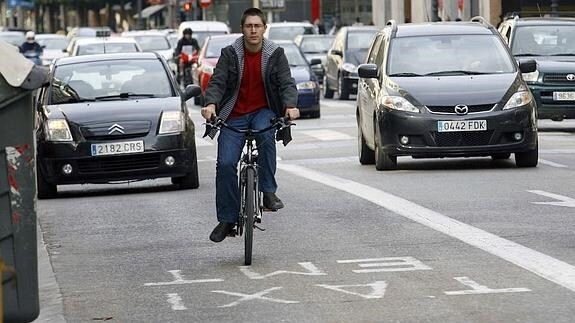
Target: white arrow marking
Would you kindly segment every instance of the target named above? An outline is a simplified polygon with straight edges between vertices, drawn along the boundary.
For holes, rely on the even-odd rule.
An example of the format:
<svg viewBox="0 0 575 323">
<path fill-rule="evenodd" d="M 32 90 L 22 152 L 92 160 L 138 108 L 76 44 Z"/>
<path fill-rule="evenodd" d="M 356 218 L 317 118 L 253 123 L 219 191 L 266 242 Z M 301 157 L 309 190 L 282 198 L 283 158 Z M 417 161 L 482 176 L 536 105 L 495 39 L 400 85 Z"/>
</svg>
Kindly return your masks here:
<svg viewBox="0 0 575 323">
<path fill-rule="evenodd" d="M 311 262 L 300 262 L 299 265 L 309 272 L 298 272 L 282 270 L 277 271 L 264 275 L 255 272 L 250 269 L 250 266 L 239 266 L 240 271 L 245 274 L 248 278 L 253 279 L 264 279 L 273 276 L 283 274 L 304 275 L 313 276 L 328 275 L 319 269 Z"/>
<path fill-rule="evenodd" d="M 568 207 L 575 208 L 575 199 L 560 195 L 543 191 L 539 190 L 528 190 L 528 192 L 552 198 L 558 200 L 562 201 L 560 202 L 531 202 L 535 204 L 550 205 Z"/>
<path fill-rule="evenodd" d="M 149 283 L 145 283 L 144 286 L 160 286 L 179 285 L 188 284 L 201 283 L 221 282 L 225 281 L 222 279 L 208 279 L 190 280 L 185 280 L 181 274 L 181 270 L 170 270 L 169 273 L 174 277 L 174 281 L 168 282 Z"/>
<path fill-rule="evenodd" d="M 316 286 L 344 293 L 361 297 L 367 299 L 379 299 L 384 297 L 386 290 L 388 284 L 384 281 L 376 281 L 373 283 L 367 284 L 345 285 L 337 285 L 317 284 Z M 349 288 L 352 287 L 371 287 L 372 291 L 368 294 L 364 294 L 353 292 L 343 289 L 344 288 Z"/>
<path fill-rule="evenodd" d="M 240 299 L 234 302 L 224 305 L 218 307 L 232 307 L 238 305 L 239 303 L 254 300 L 261 300 L 285 304 L 291 304 L 300 303 L 297 301 L 292 301 L 272 298 L 262 296 L 276 290 L 282 289 L 282 287 L 272 287 L 274 288 L 267 289 L 263 291 L 253 294 L 247 294 L 231 292 L 219 290 L 213 291 L 212 292 L 241 297 Z"/>
<path fill-rule="evenodd" d="M 496 289 L 492 289 L 486 286 L 481 285 L 467 277 L 453 277 L 457 280 L 463 284 L 472 288 L 471 290 L 449 291 L 445 291 L 444 293 L 451 296 L 458 295 L 488 294 L 497 293 L 509 293 L 524 292 L 528 292 L 532 290 L 525 288 L 514 288 Z"/>
<path fill-rule="evenodd" d="M 184 310 L 188 309 L 184 306 L 182 302 L 182 298 L 176 293 L 168 293 L 170 294 L 166 294 L 168 298 L 168 304 L 169 302 L 172 306 L 171 305 L 172 310 Z"/>
</svg>

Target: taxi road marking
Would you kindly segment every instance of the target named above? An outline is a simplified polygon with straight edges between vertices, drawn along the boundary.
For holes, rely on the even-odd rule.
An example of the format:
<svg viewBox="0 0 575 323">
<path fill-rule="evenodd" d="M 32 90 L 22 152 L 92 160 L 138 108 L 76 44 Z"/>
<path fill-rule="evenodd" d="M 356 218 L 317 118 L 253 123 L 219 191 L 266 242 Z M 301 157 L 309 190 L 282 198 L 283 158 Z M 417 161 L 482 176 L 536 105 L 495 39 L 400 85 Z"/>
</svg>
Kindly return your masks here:
<svg viewBox="0 0 575 323">
<path fill-rule="evenodd" d="M 160 286 L 179 285 L 190 284 L 201 283 L 205 283 L 222 282 L 225 280 L 221 279 L 208 279 L 190 280 L 186 280 L 181 274 L 181 270 L 170 270 L 169 273 L 173 276 L 174 280 L 175 281 L 168 282 L 146 283 L 145 282 L 144 286 Z"/>
<path fill-rule="evenodd" d="M 471 290 L 449 291 L 445 291 L 444 293 L 451 296 L 458 295 L 488 294 L 499 293 L 509 293 L 526 292 L 530 292 L 531 290 L 527 288 L 512 288 L 496 289 L 492 289 L 486 286 L 481 285 L 474 281 L 468 278 L 469 277 L 453 277 L 463 284 L 471 288 Z"/>
<path fill-rule="evenodd" d="M 280 163 L 277 168 L 297 176 L 308 179 L 351 194 L 369 201 L 399 215 L 457 239 L 516 265 L 570 290 L 575 292 L 575 266 L 569 264 L 509 240 L 456 220 L 407 200 L 378 189 L 340 177 L 320 172 L 302 166 Z"/>
<path fill-rule="evenodd" d="M 182 298 L 176 293 L 169 293 L 165 295 L 168 297 L 168 298 L 167 302 L 171 304 L 171 309 L 174 310 L 186 310 L 187 308 L 183 305 L 182 300 Z"/>
<path fill-rule="evenodd" d="M 278 290 L 284 287 L 273 287 L 254 294 L 247 294 L 217 290 L 211 292 L 215 293 L 219 293 L 234 296 L 241 297 L 238 300 L 228 304 L 219 306 L 217 307 L 232 307 L 237 305 L 242 302 L 245 302 L 255 300 L 260 300 L 278 303 L 287 304 L 295 304 L 300 302 L 294 301 L 278 299 L 269 297 L 265 297 L 263 296 L 273 291 Z"/>
<path fill-rule="evenodd" d="M 377 281 L 367 284 L 342 285 L 337 285 L 317 284 L 316 286 L 344 293 L 361 297 L 367 299 L 379 299 L 384 297 L 388 284 L 384 281 Z M 345 288 L 350 288 L 350 287 L 354 288 L 361 287 L 370 287 L 372 291 L 368 294 L 363 294 L 346 290 Z"/>
<path fill-rule="evenodd" d="M 250 266 L 239 266 L 240 271 L 245 274 L 249 278 L 255 280 L 260 279 L 264 279 L 269 277 L 278 275 L 283 274 L 304 275 L 311 276 L 322 276 L 327 274 L 318 269 L 313 263 L 309 262 L 300 262 L 299 265 L 309 272 L 300 272 L 281 270 L 277 271 L 264 275 L 258 273 L 250 269 Z"/>
<path fill-rule="evenodd" d="M 358 266 L 362 268 L 374 268 L 370 269 L 353 270 L 354 273 L 365 273 L 388 272 L 410 271 L 423 270 L 432 270 L 432 268 L 424 264 L 420 261 L 412 257 L 388 257 L 384 258 L 363 259 L 351 260 L 339 260 L 336 262 L 345 264 L 354 263 L 360 263 Z"/>
<path fill-rule="evenodd" d="M 528 192 L 552 198 L 561 201 L 559 202 L 531 202 L 534 204 L 548 205 L 559 206 L 575 208 L 575 199 L 557 194 L 551 193 L 545 191 L 537 190 L 528 190 Z"/>
</svg>

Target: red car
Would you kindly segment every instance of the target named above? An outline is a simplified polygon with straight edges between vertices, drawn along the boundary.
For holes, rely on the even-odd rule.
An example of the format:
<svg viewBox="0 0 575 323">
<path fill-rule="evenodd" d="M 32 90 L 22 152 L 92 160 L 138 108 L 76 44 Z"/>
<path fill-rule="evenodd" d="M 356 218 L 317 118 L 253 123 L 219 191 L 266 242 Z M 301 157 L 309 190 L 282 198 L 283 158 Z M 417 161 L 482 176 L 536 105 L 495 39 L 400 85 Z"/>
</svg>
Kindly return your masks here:
<svg viewBox="0 0 575 323">
<path fill-rule="evenodd" d="M 235 34 L 220 35 L 208 36 L 205 40 L 198 56 L 197 63 L 193 68 L 193 83 L 199 85 L 202 90 L 202 95 L 195 98 L 195 103 L 198 105 L 203 105 L 203 97 L 209 81 L 213 73 L 213 71 L 220 56 L 222 48 L 232 44 L 241 34 L 237 33 Z"/>
</svg>

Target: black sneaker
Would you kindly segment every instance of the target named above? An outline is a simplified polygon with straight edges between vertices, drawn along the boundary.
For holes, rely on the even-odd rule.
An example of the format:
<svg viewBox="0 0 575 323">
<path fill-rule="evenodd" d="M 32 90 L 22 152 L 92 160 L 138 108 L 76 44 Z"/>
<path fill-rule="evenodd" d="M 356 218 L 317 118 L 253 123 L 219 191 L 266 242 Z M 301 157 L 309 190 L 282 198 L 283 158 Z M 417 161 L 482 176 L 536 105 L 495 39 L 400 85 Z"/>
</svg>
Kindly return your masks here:
<svg viewBox="0 0 575 323">
<path fill-rule="evenodd" d="M 233 223 L 220 222 L 214 229 L 211 234 L 210 236 L 210 240 L 214 242 L 220 242 L 222 241 L 234 230 L 235 224 Z"/>
<path fill-rule="evenodd" d="M 284 207 L 284 205 L 282 201 L 272 192 L 264 192 L 263 195 L 263 205 L 265 209 L 273 211 L 276 211 Z"/>
</svg>

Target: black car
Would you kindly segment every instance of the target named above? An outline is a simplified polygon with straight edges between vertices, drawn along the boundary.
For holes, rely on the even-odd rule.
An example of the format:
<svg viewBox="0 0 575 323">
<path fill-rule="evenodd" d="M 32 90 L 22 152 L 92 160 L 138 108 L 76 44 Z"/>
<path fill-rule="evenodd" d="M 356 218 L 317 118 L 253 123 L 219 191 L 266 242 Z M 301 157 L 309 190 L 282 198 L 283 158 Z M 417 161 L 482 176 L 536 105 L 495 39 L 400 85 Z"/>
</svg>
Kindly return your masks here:
<svg viewBox="0 0 575 323">
<path fill-rule="evenodd" d="M 57 184 L 104 183 L 169 177 L 182 188 L 195 188 L 199 187 L 194 128 L 194 124 L 188 115 L 186 101 L 201 92 L 198 86 L 189 86 L 183 94 L 179 91 L 166 63 L 157 53 L 122 53 L 60 58 L 55 61 L 50 73 L 50 83 L 40 90 L 37 107 L 39 118 L 39 126 L 37 131 L 38 175 L 38 198 L 49 198 L 57 195 Z"/>
<path fill-rule="evenodd" d="M 358 141 L 359 159 L 362 164 L 375 163 L 378 170 L 396 169 L 398 156 L 432 157 L 491 156 L 495 159 L 508 159 L 513 152 L 518 167 L 536 167 L 538 160 L 536 109 L 535 102 L 520 74 L 535 71 L 536 63 L 532 60 L 523 62 L 518 66 L 496 29 L 481 19 L 477 18 L 472 22 L 433 23 L 397 25 L 392 21 L 375 37 L 370 49 L 366 64 L 360 65 L 359 70 L 360 81 L 357 102 Z"/>
<path fill-rule="evenodd" d="M 533 59 L 537 61 L 537 71 L 523 75 L 535 98 L 538 109 L 538 118 L 560 121 L 566 118 L 575 118 L 575 18 L 520 18 L 516 16 L 506 20 L 499 26 L 499 30 L 503 37 L 508 43 L 515 58 L 519 60 L 524 59 Z"/>
<path fill-rule="evenodd" d="M 369 47 L 374 36 L 379 29 L 373 26 L 359 26 L 355 27 L 342 27 L 337 33 L 330 49 L 327 54 L 324 69 L 325 71 L 323 83 L 324 98 L 332 98 L 334 94 L 334 90 L 338 92 L 339 99 L 343 100 L 347 100 L 350 94 L 357 94 L 358 76 L 357 68 L 359 64 L 364 63 Z"/>
</svg>

